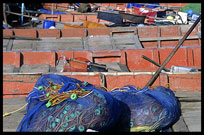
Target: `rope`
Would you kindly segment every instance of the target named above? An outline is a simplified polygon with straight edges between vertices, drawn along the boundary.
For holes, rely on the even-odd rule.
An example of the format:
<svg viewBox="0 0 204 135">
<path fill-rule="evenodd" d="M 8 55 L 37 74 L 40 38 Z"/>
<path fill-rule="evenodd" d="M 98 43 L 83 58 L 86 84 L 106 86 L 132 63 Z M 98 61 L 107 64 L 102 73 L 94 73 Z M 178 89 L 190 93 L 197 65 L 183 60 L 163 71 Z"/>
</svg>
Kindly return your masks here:
<svg viewBox="0 0 204 135">
<path fill-rule="evenodd" d="M 14 111 L 10 112 L 8 112 L 4 113 L 3 117 L 5 117 L 19 111 L 23 109 L 28 103 L 27 103 L 20 108 Z"/>
</svg>

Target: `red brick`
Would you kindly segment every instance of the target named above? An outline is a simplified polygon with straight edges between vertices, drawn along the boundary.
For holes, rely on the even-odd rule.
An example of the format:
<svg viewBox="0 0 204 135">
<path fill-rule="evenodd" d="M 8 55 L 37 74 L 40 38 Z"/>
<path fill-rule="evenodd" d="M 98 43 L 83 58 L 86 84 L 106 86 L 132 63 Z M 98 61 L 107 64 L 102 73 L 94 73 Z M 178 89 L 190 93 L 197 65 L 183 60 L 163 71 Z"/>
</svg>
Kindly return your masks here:
<svg viewBox="0 0 204 135">
<path fill-rule="evenodd" d="M 57 3 L 56 6 L 57 9 L 68 9 L 68 7 L 69 3 Z"/>
<path fill-rule="evenodd" d="M 169 26 L 163 26 L 159 27 L 161 28 L 161 37 L 172 37 L 179 36 L 178 30 L 178 26 L 174 25 L 176 26 L 171 26 L 167 25 Z"/>
<path fill-rule="evenodd" d="M 31 83 L 19 82 L 15 81 L 17 82 L 3 82 L 3 94 L 14 94 L 12 95 L 19 94 L 27 94 L 31 92 L 35 84 L 36 83 Z"/>
<path fill-rule="evenodd" d="M 82 21 L 87 20 L 86 17 L 86 15 L 76 15 L 75 13 L 74 18 L 74 22 L 84 22 Z"/>
<path fill-rule="evenodd" d="M 192 48 L 193 52 L 193 54 L 194 66 L 198 67 L 196 68 L 201 67 L 201 47 L 194 47 L 196 48 Z"/>
<path fill-rule="evenodd" d="M 62 38 L 63 37 L 86 37 L 86 29 L 82 28 L 70 28 L 68 29 L 61 29 Z"/>
<path fill-rule="evenodd" d="M 117 56 L 121 56 L 121 51 L 119 50 L 94 50 L 90 52 L 94 53 L 93 54 L 93 57 L 108 57 Z"/>
<path fill-rule="evenodd" d="M 16 36 L 21 36 L 35 38 L 37 37 L 37 34 L 36 29 L 13 29 L 15 37 Z"/>
<path fill-rule="evenodd" d="M 98 23 L 100 21 L 97 19 L 97 15 L 87 15 L 87 21 L 95 22 Z"/>
<path fill-rule="evenodd" d="M 37 30 L 38 34 L 38 37 L 42 38 L 43 37 L 53 37 L 60 38 L 60 30 L 58 29 L 39 29 Z"/>
<path fill-rule="evenodd" d="M 187 48 L 188 56 L 188 66 L 191 67 L 199 69 L 198 68 L 200 69 L 201 67 L 201 47 L 193 47 L 191 48 Z"/>
<path fill-rule="evenodd" d="M 46 14 L 44 17 L 44 19 L 49 20 L 56 21 L 60 21 L 61 19 L 61 15 L 56 15 Z"/>
<path fill-rule="evenodd" d="M 158 27 L 154 26 L 150 26 L 152 27 L 137 27 L 138 33 L 139 38 L 147 38 L 158 37 Z"/>
<path fill-rule="evenodd" d="M 114 7 L 115 5 L 116 7 L 116 3 L 109 3 L 109 5 Z"/>
<path fill-rule="evenodd" d="M 21 64 L 20 59 L 21 61 L 20 56 L 21 56 L 20 52 L 3 52 L 3 64 L 8 65 L 13 65 L 17 67 L 20 67 L 20 62 Z"/>
<path fill-rule="evenodd" d="M 74 51 L 56 51 L 57 57 L 57 61 L 61 56 L 65 56 L 68 61 L 69 58 L 73 58 L 74 54 Z"/>
<path fill-rule="evenodd" d="M 65 56 L 67 60 L 70 58 L 75 58 L 82 57 L 87 59 L 92 62 L 93 61 L 92 57 L 92 53 L 88 51 L 56 51 L 57 55 L 57 59 L 59 59 L 60 56 Z"/>
<path fill-rule="evenodd" d="M 100 57 L 102 58 L 94 58 L 94 61 L 97 63 L 107 63 L 116 62 L 120 62 L 121 58 L 120 60 L 120 57 L 102 57 L 104 58 Z"/>
<path fill-rule="evenodd" d="M 120 88 L 126 85 L 132 85 L 136 87 L 137 88 L 144 88 L 148 81 L 151 79 L 152 75 L 142 74 L 138 75 L 117 75 L 119 76 L 106 75 L 107 87 L 109 91 L 110 91 L 115 88 L 119 87 Z M 159 80 L 158 78 L 152 86 L 158 86 L 159 84 Z"/>
<path fill-rule="evenodd" d="M 192 25 L 183 25 L 179 26 L 181 27 L 181 32 L 182 36 L 184 36 L 188 30 L 189 30 Z M 193 36 L 197 35 L 198 30 L 198 26 L 196 26 L 190 34 L 189 36 Z"/>
<path fill-rule="evenodd" d="M 51 66 L 55 66 L 55 62 L 56 56 L 55 52 L 43 51 L 41 52 L 22 52 L 23 56 L 23 64 L 50 64 Z"/>
<path fill-rule="evenodd" d="M 51 10 L 52 8 L 52 4 L 53 4 L 53 8 L 56 9 L 56 5 L 58 4 L 53 3 L 43 3 L 43 7 L 48 10 Z"/>
<path fill-rule="evenodd" d="M 117 7 L 126 7 L 126 3 L 117 3 Z"/>
<path fill-rule="evenodd" d="M 13 36 L 13 30 L 9 29 L 3 29 L 3 35 L 6 35 Z"/>
<path fill-rule="evenodd" d="M 121 64 L 125 64 L 126 65 L 127 64 L 126 61 L 127 60 L 126 57 L 127 54 L 125 50 L 121 50 L 121 57 L 120 62 Z"/>
<path fill-rule="evenodd" d="M 100 85 L 101 80 L 100 79 L 99 74 L 94 74 L 96 75 L 66 75 L 64 76 L 75 78 L 82 81 L 86 81 L 91 84 L 96 85 Z"/>
<path fill-rule="evenodd" d="M 186 39 L 182 45 L 185 46 L 200 46 L 199 41 L 198 39 L 187 39 L 187 41 Z"/>
<path fill-rule="evenodd" d="M 167 68 L 171 68 L 172 65 L 179 66 L 186 66 L 188 65 L 187 58 L 187 49 L 185 48 L 179 48 L 178 50 L 171 59 L 165 67 Z M 170 48 L 159 48 L 160 60 L 161 64 L 160 62 L 161 65 L 166 59 L 172 51 L 174 49 Z"/>
<path fill-rule="evenodd" d="M 146 42 L 141 42 L 142 46 L 145 48 L 157 48 L 157 42 L 156 41 L 148 42 L 150 41 Z"/>
<path fill-rule="evenodd" d="M 161 47 L 174 47 L 180 42 L 177 40 L 173 41 L 161 41 L 160 44 Z"/>
<path fill-rule="evenodd" d="M 117 62 L 121 62 L 121 51 L 117 50 L 94 50 L 96 51 L 92 51 L 94 59 L 95 62 L 98 63 L 102 63 Z"/>
<path fill-rule="evenodd" d="M 62 13 L 61 18 L 61 22 L 73 22 L 74 20 L 74 19 L 73 15 L 63 15 Z"/>
<path fill-rule="evenodd" d="M 170 89 L 174 90 L 175 91 L 201 91 L 201 74 L 171 74 L 168 75 L 169 79 Z"/>
<path fill-rule="evenodd" d="M 193 59 L 194 55 L 193 57 L 193 52 L 192 48 L 187 48 L 187 52 L 188 60 L 188 67 L 193 67 L 194 65 L 194 57 Z"/>
<path fill-rule="evenodd" d="M 159 78 L 158 76 L 159 80 L 159 85 L 161 86 L 168 87 L 168 82 L 169 84 L 168 79 L 168 74 L 164 73 L 160 73 Z"/>
<path fill-rule="evenodd" d="M 131 49 L 127 50 L 127 61 L 128 59 L 127 63 L 128 67 L 129 68 L 131 72 L 140 71 L 154 71 L 158 69 L 158 67 L 141 57 L 143 55 L 153 60 L 158 63 L 159 63 L 159 60 L 158 53 L 157 49 Z"/>
<path fill-rule="evenodd" d="M 92 36 L 101 35 L 110 35 L 110 29 L 108 28 L 87 28 L 88 30 L 88 36 L 94 35 Z"/>
<path fill-rule="evenodd" d="M 110 6 L 110 3 L 101 3 L 101 5 L 106 6 Z"/>
<path fill-rule="evenodd" d="M 82 57 L 87 59 L 92 62 L 93 61 L 92 54 L 91 52 L 87 51 L 74 51 L 74 58 Z"/>
</svg>

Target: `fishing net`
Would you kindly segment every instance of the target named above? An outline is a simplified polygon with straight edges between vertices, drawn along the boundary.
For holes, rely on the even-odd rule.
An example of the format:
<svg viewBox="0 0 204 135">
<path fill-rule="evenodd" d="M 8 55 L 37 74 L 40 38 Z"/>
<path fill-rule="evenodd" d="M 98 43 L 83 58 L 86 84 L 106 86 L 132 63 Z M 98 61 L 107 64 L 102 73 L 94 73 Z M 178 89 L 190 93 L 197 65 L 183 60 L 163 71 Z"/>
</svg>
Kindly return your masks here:
<svg viewBox="0 0 204 135">
<path fill-rule="evenodd" d="M 173 92 L 169 89 L 162 86 L 160 86 L 154 89 L 150 89 L 147 87 L 144 88 L 139 90 L 135 88 L 136 87 L 129 85 L 127 85 L 121 88 L 117 88 L 110 92 L 109 92 L 112 96 L 120 101 L 121 107 L 121 115 L 117 123 L 113 129 L 112 127 L 112 131 L 130 131 L 141 132 L 162 131 L 162 129 L 166 129 L 168 128 L 179 119 L 180 115 L 180 110 L 178 101 Z"/>
<path fill-rule="evenodd" d="M 30 94 L 26 97 L 26 101 L 28 104 L 26 109 L 27 113 L 22 120 L 17 129 L 17 131 L 34 131 L 38 132 L 43 131 L 71 132 L 84 132 L 88 129 L 92 129 L 98 131 L 105 131 L 112 127 L 115 123 L 119 116 L 120 108 L 119 102 L 108 93 L 104 91 L 87 82 L 83 82 L 76 79 L 54 74 L 49 74 L 47 75 L 42 75 L 36 83 L 33 89 Z"/>
</svg>

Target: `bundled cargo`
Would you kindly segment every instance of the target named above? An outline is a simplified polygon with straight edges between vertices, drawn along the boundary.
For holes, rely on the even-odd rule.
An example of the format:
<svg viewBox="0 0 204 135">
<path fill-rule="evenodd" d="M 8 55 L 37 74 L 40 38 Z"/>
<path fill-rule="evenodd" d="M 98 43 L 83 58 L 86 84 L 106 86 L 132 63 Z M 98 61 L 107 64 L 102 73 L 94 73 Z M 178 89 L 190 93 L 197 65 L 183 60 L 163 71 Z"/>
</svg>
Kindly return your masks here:
<svg viewBox="0 0 204 135">
<path fill-rule="evenodd" d="M 109 92 L 105 88 L 92 85 L 85 81 L 84 82 L 73 78 L 54 74 L 42 75 L 36 83 L 33 89 L 26 99 L 28 103 L 27 108 L 27 113 L 22 120 L 17 129 L 17 131 L 52 132 L 86 132 L 87 130 L 102 131 L 123 131 L 142 132 L 161 131 L 172 126 L 177 121 L 180 116 L 180 110 L 178 102 L 173 92 L 169 89 L 161 86 L 153 89 L 146 87 L 142 89 L 136 89 L 134 86 L 128 85 L 121 88 L 117 88 Z"/>
<path fill-rule="evenodd" d="M 179 119 L 180 115 L 180 109 L 178 101 L 173 92 L 169 89 L 162 86 L 157 87 L 153 89 L 146 87 L 142 89 L 136 89 L 134 86 L 128 85 L 121 88 L 117 88 L 110 92 L 109 92 L 112 96 L 120 101 L 121 107 L 121 115 L 116 126 L 115 126 L 113 130 L 139 132 L 144 132 L 163 131 L 168 129 L 169 128 Z"/>
<path fill-rule="evenodd" d="M 49 75 L 44 75 L 37 81 L 35 86 L 31 92 L 27 97 L 26 100 L 28 103 L 27 109 L 27 113 L 22 120 L 18 127 L 17 131 L 23 131 L 46 132 L 84 132 L 88 129 L 92 129 L 98 131 L 103 131 L 107 130 L 112 127 L 115 123 L 119 116 L 118 112 L 119 112 L 120 106 L 119 102 L 115 99 L 108 93 L 95 87 L 95 86 L 87 82 L 83 82 L 76 79 L 64 76 L 52 74 L 47 74 Z"/>
</svg>

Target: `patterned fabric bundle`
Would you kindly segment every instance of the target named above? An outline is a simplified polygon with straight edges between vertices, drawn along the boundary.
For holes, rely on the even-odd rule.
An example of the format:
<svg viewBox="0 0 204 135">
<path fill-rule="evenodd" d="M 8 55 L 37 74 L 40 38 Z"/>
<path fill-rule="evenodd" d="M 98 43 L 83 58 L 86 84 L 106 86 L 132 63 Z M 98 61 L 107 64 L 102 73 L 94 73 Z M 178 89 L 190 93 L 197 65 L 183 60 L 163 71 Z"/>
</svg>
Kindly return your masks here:
<svg viewBox="0 0 204 135">
<path fill-rule="evenodd" d="M 160 86 L 154 89 L 146 87 L 142 89 L 137 89 L 131 85 L 127 85 L 121 88 L 117 88 L 109 92 L 104 91 L 104 89 L 95 86 L 87 82 L 83 82 L 76 79 L 54 74 L 47 74 L 49 75 L 44 75 L 36 82 L 35 86 L 31 92 L 26 98 L 26 102 L 28 102 L 27 108 L 27 113 L 22 120 L 17 129 L 17 131 L 34 131 L 39 132 L 41 131 L 46 132 L 50 131 L 59 132 L 86 132 L 87 129 L 91 129 L 97 131 L 122 131 L 143 132 L 162 131 L 172 126 L 180 117 L 180 110 L 178 101 L 173 93 L 170 89 Z"/>
<path fill-rule="evenodd" d="M 179 118 L 180 116 L 180 109 L 178 101 L 176 98 L 174 94 L 170 89 L 160 86 L 154 89 L 149 89 L 148 87 L 138 90 L 133 86 L 129 85 L 128 85 L 121 88 L 117 88 L 110 92 L 109 92 L 112 96 L 120 101 L 121 107 L 121 114 L 120 118 L 115 126 L 112 130 L 113 131 L 125 131 L 142 132 L 146 132 L 161 131 L 164 129 L 170 128 Z"/>
<path fill-rule="evenodd" d="M 31 92 L 26 98 L 26 102 L 28 102 L 27 113 L 22 120 L 17 129 L 17 131 L 29 131 L 44 132 L 48 131 L 65 132 L 84 132 L 88 129 L 92 129 L 98 131 L 105 131 L 112 127 L 118 119 L 119 115 L 117 112 L 120 112 L 120 105 L 118 101 L 112 97 L 109 93 L 99 89 L 92 85 L 87 82 L 83 82 L 76 79 L 54 74 L 47 74 L 49 75 L 44 75 L 36 82 L 35 86 Z"/>
</svg>

